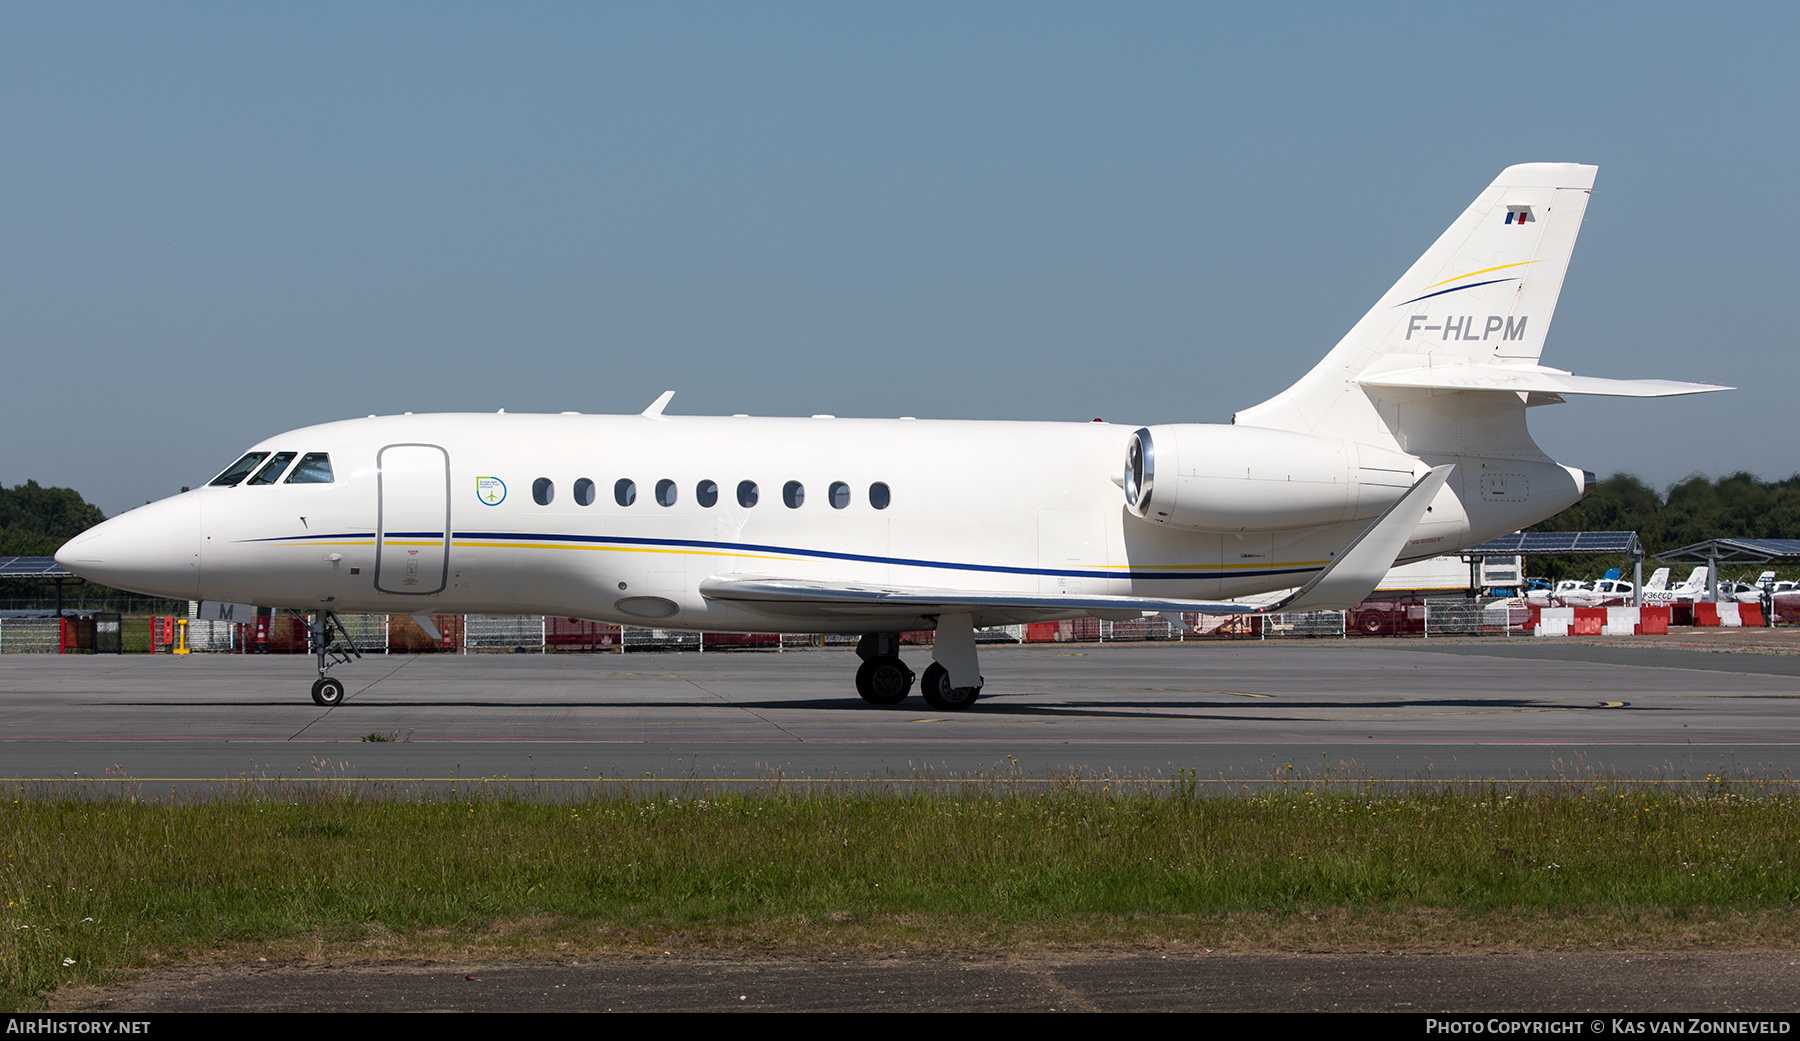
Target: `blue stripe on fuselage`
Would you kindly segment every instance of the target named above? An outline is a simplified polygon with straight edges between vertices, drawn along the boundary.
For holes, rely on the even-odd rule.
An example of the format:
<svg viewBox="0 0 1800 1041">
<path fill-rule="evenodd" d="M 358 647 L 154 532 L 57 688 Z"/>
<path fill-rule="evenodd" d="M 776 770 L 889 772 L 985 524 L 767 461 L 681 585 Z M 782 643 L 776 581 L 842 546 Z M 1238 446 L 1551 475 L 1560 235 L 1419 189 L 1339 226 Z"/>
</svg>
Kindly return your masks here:
<svg viewBox="0 0 1800 1041">
<path fill-rule="evenodd" d="M 701 540 L 514 532 L 454 531 L 453 540 L 508 540 L 542 544 L 551 549 L 555 543 L 713 550 L 725 553 L 753 552 L 933 569 L 1038 576 L 1123 579 L 1192 580 L 1271 576 L 1287 574 L 1311 574 L 1321 569 L 1314 566 L 1293 566 L 1241 571 L 1198 573 L 1192 570 L 1160 571 L 1129 569 L 1124 571 L 1043 568 L 967 563 L 874 555 L 760 544 Z M 240 540 L 246 542 L 289 542 L 358 537 L 374 539 L 374 533 L 313 534 Z M 388 533 L 382 537 L 441 537 L 441 532 Z"/>
</svg>

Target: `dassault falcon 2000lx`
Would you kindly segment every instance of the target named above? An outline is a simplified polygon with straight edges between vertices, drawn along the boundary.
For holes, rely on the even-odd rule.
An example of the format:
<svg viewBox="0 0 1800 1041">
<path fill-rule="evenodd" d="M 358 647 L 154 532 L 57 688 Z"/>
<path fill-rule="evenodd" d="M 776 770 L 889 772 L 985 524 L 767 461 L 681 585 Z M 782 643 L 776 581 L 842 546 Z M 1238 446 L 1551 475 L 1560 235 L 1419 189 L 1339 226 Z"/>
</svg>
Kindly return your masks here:
<svg viewBox="0 0 1800 1041">
<path fill-rule="evenodd" d="M 310 611 L 319 673 L 313 700 L 337 705 L 345 686 L 327 670 L 345 654 L 337 610 L 412 613 L 432 632 L 431 613 L 545 614 L 669 628 L 862 634 L 856 689 L 871 704 L 899 704 L 915 682 L 898 653 L 900 631 L 936 628 L 922 695 L 940 711 L 970 707 L 983 687 L 974 634 L 976 627 L 1087 616 L 1134 617 L 1146 612 L 1254 610 L 1222 599 L 1294 589 L 1265 610 L 1346 609 L 1363 599 L 1394 563 L 1452 552 L 1543 519 L 1581 499 L 1593 476 L 1550 459 L 1527 433 L 1526 410 L 1576 394 L 1654 397 L 1730 389 L 1703 384 L 1582 377 L 1538 363 L 1594 180 L 1594 166 L 1531 163 L 1507 168 L 1321 361 L 1287 390 L 1220 425 L 665 416 L 669 393 L 635 416 L 456 414 L 373 417 L 297 429 L 260 442 L 205 486 L 128 512 L 73 539 L 56 554 L 63 566 L 97 582 L 153 595 Z"/>
</svg>

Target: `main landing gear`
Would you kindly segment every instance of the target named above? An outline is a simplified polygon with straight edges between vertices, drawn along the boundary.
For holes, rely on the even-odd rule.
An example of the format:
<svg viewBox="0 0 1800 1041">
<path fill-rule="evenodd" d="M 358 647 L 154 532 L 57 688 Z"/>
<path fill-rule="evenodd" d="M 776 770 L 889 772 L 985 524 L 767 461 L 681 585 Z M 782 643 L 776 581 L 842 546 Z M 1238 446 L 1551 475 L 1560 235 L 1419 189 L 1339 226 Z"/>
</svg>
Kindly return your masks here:
<svg viewBox="0 0 1800 1041">
<path fill-rule="evenodd" d="M 898 633 L 871 633 L 863 636 L 857 645 L 857 654 L 863 661 L 856 674 L 856 688 L 859 695 L 872 705 L 897 705 L 908 696 L 916 675 L 898 656 Z"/>
<path fill-rule="evenodd" d="M 921 692 L 929 706 L 940 711 L 961 711 L 973 705 L 981 692 L 982 682 L 973 635 L 972 615 L 940 615 L 933 652 L 934 661 L 923 674 Z M 862 636 L 856 651 L 863 662 L 856 675 L 856 688 L 860 696 L 870 704 L 888 706 L 901 704 L 910 692 L 915 676 L 898 655 L 899 633 L 872 633 Z"/>
<path fill-rule="evenodd" d="M 361 658 L 361 652 L 334 612 L 321 610 L 315 612 L 308 624 L 310 645 L 316 656 L 319 677 L 311 687 L 312 700 L 319 706 L 334 707 L 344 701 L 346 689 L 342 681 L 326 674 L 333 665 L 347 663 L 354 657 Z"/>
</svg>

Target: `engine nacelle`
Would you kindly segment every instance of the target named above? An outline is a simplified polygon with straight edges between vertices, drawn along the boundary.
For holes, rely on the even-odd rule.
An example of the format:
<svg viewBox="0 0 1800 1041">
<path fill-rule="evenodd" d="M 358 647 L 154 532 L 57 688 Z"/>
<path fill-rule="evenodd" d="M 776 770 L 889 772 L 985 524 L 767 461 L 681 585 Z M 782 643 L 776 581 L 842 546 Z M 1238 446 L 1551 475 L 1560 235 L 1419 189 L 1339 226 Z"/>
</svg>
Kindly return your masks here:
<svg viewBox="0 0 1800 1041">
<path fill-rule="evenodd" d="M 1406 454 L 1369 445 L 1267 428 L 1222 425 L 1174 424 L 1138 429 L 1128 445 L 1124 481 L 1126 501 L 1131 513 L 1151 523 L 1204 532 L 1279 531 L 1374 518 L 1409 490 L 1424 465 Z"/>
</svg>

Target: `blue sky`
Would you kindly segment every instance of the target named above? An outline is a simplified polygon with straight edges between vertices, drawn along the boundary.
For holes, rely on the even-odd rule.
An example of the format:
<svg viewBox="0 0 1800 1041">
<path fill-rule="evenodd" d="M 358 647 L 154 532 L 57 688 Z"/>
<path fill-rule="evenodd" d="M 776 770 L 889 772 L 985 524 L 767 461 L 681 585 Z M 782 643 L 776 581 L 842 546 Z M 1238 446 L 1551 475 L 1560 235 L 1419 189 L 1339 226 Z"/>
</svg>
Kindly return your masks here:
<svg viewBox="0 0 1800 1041">
<path fill-rule="evenodd" d="M 252 441 L 294 426 L 372 413 L 470 410 L 632 412 L 673 388 L 671 412 L 1219 422 L 1278 391 L 1309 368 L 1502 167 L 1527 160 L 1595 163 L 1601 172 L 1543 361 L 1584 374 L 1728 382 L 1738 393 L 1648 403 L 1589 398 L 1531 411 L 1538 441 L 1562 462 L 1667 484 L 1691 473 L 1800 471 L 1786 422 L 1798 385 L 1793 314 L 1800 151 L 1795 5 L 1684 5 L 518 4 L 68 4 L 0 7 L 0 348 L 6 361 L 0 481 L 72 485 L 110 514 L 204 481 Z"/>
</svg>

